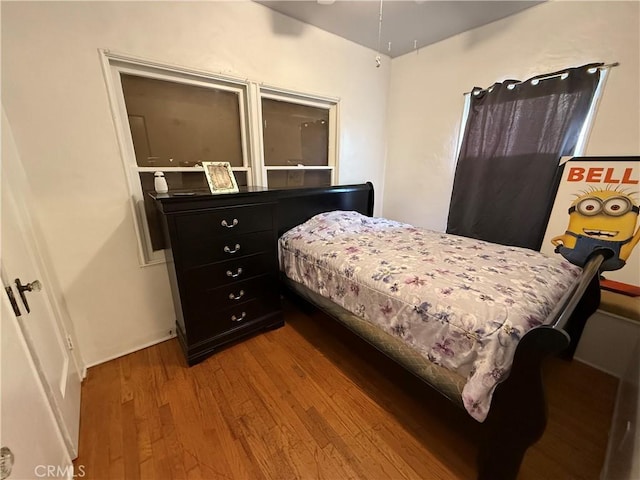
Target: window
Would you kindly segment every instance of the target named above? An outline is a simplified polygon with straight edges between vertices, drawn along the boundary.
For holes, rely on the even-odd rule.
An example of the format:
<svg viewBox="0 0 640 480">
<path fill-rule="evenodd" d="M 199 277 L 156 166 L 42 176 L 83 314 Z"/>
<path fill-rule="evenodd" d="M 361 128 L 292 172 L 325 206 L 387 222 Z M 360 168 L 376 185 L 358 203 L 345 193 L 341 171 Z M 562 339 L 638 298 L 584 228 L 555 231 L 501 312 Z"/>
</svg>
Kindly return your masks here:
<svg viewBox="0 0 640 480">
<path fill-rule="evenodd" d="M 163 261 L 164 242 L 159 215 L 148 192 L 154 192 L 154 172 L 164 172 L 170 192 L 199 190 L 209 191 L 201 163 L 205 161 L 222 161 L 230 163 L 239 187 L 257 185 L 273 188 L 330 185 L 336 181 L 337 100 L 267 87 L 255 82 L 141 60 L 101 51 L 106 81 L 119 142 L 131 193 L 141 264 L 146 265 Z"/>
<path fill-rule="evenodd" d="M 261 99 L 264 167 L 266 172 L 267 185 L 272 187 L 324 186 L 333 184 L 335 157 L 335 133 L 330 129 L 336 125 L 332 119 L 335 115 L 336 103 L 295 103 L 288 99 L 263 93 Z"/>
<path fill-rule="evenodd" d="M 494 242 L 536 249 L 540 248 L 555 195 L 562 173 L 561 157 L 582 153 L 606 76 L 606 69 L 600 64 L 591 64 L 530 78 L 522 82 L 507 80 L 485 89 L 474 88 L 465 104 L 464 119 L 446 232 Z"/>
<path fill-rule="evenodd" d="M 121 74 L 121 80 L 123 95 L 126 107 L 129 126 L 135 151 L 137 165 L 141 167 L 192 167 L 204 161 L 229 161 L 234 167 L 243 167 L 244 163 L 241 133 L 240 96 L 238 91 L 198 86 L 126 74 Z"/>
</svg>

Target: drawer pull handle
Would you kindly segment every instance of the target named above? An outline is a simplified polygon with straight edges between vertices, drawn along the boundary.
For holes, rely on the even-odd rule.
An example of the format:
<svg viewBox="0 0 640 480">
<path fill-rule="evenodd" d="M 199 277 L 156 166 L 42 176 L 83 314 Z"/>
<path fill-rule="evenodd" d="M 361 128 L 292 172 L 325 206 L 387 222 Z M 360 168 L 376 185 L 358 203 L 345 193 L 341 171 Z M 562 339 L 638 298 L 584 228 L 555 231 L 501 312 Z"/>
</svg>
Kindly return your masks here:
<svg viewBox="0 0 640 480">
<path fill-rule="evenodd" d="M 237 218 L 234 218 L 232 222 L 232 224 L 227 224 L 229 223 L 225 220 L 227 219 L 222 220 L 221 225 L 224 227 L 228 228 L 232 228 L 236 226 L 239 222 Z"/>
<path fill-rule="evenodd" d="M 240 266 L 234 274 L 232 271 L 228 270 L 226 271 L 226 275 L 229 277 L 235 278 L 242 274 L 243 270 Z"/>
<path fill-rule="evenodd" d="M 223 248 L 224 252 L 231 254 L 233 254 L 240 250 L 240 245 L 238 244 L 236 244 L 234 250 L 231 250 L 230 247 L 226 246 Z"/>
<path fill-rule="evenodd" d="M 244 295 L 245 294 L 244 290 L 240 290 L 240 291 L 237 296 L 234 293 L 230 293 L 228 297 L 231 300 L 237 300 L 241 299 Z"/>
<path fill-rule="evenodd" d="M 240 317 L 235 316 L 237 315 L 232 315 L 231 320 L 234 322 L 238 322 L 243 320 L 246 316 L 246 312 L 243 311 Z"/>
</svg>

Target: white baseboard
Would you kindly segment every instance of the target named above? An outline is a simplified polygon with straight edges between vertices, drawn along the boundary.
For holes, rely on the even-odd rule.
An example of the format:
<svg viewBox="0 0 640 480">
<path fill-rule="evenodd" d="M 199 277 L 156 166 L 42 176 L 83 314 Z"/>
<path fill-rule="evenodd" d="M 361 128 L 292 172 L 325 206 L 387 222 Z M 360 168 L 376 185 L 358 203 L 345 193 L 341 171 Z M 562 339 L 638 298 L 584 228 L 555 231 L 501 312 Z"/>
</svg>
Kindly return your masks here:
<svg viewBox="0 0 640 480">
<path fill-rule="evenodd" d="M 604 311 L 598 310 L 588 320 L 574 357 L 580 361 L 619 378 L 623 376 L 630 361 L 633 350 L 640 336 L 640 323 Z"/>
<path fill-rule="evenodd" d="M 144 343 L 138 345 L 96 361 L 90 363 L 85 366 L 83 373 L 83 378 L 85 378 L 87 369 L 92 367 L 115 359 L 143 349 L 163 342 L 176 337 L 176 333 L 171 333 L 171 334 L 160 337 Z"/>
<path fill-rule="evenodd" d="M 608 374 L 619 378 L 619 376 L 616 372 L 608 370 L 605 366 L 593 362 L 588 359 L 582 358 L 580 356 L 574 355 L 574 359 L 589 366 Z"/>
</svg>

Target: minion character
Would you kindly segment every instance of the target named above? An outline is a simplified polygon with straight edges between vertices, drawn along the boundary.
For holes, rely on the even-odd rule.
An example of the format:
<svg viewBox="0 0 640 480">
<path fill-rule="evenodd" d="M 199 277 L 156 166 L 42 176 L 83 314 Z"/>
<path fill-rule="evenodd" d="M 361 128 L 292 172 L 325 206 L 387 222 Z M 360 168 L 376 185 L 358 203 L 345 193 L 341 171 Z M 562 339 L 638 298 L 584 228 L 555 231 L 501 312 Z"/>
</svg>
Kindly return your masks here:
<svg viewBox="0 0 640 480">
<path fill-rule="evenodd" d="M 579 266 L 583 266 L 591 254 L 598 249 L 609 250 L 612 255 L 602 263 L 601 270 L 618 270 L 624 266 L 633 249 L 640 240 L 640 228 L 636 229 L 636 225 L 640 208 L 633 201 L 629 194 L 616 190 L 593 190 L 579 196 L 571 205 L 568 211 L 569 215 L 569 224 L 564 234 L 551 239 L 551 243 L 555 246 L 555 252 L 560 254 L 571 263 Z"/>
</svg>

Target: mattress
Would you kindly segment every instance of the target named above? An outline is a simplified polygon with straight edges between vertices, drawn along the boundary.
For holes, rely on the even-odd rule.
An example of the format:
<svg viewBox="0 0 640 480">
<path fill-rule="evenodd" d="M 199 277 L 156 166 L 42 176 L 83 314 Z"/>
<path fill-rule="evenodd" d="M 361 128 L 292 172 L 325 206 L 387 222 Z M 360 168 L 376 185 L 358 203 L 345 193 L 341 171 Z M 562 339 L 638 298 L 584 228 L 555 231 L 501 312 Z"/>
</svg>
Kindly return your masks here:
<svg viewBox="0 0 640 480">
<path fill-rule="evenodd" d="M 385 219 L 367 217 L 355 212 L 336 211 L 320 214 L 285 233 L 279 240 L 280 267 L 286 276 L 394 336 L 432 363 L 456 373 L 466 379 L 461 395 L 464 407 L 473 418 L 483 422 L 489 410 L 494 389 L 508 374 L 519 339 L 530 329 L 552 321 L 559 304 L 576 282 L 582 270 L 558 256 L 548 256 L 539 252 L 516 247 L 510 247 L 432 231 Z"/>
</svg>

